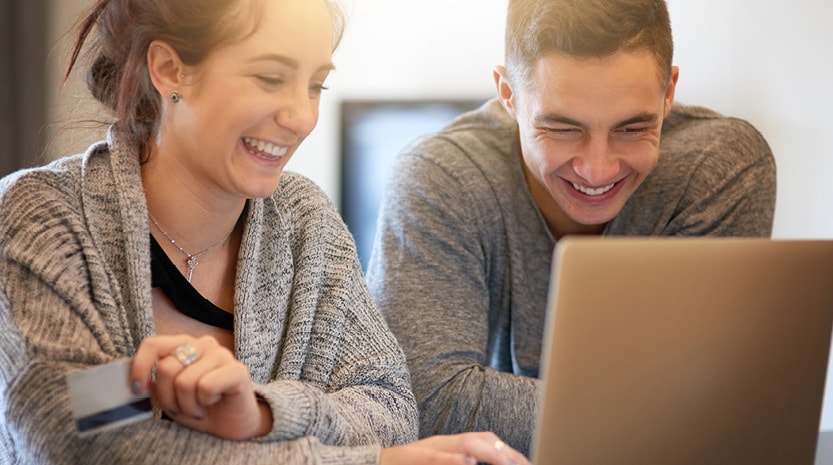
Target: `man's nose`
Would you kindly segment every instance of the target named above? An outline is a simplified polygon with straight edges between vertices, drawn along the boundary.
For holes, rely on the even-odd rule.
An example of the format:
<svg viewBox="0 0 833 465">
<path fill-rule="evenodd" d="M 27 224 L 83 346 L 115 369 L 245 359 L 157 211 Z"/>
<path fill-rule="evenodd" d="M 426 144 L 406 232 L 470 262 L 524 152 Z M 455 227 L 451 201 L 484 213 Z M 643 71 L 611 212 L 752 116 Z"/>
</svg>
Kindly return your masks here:
<svg viewBox="0 0 833 465">
<path fill-rule="evenodd" d="M 590 186 L 597 187 L 603 186 L 615 181 L 620 169 L 620 158 L 615 152 L 607 138 L 596 138 L 588 141 L 584 146 L 582 151 L 573 158 L 572 163 L 572 167 L 575 173 L 587 182 Z"/>
</svg>

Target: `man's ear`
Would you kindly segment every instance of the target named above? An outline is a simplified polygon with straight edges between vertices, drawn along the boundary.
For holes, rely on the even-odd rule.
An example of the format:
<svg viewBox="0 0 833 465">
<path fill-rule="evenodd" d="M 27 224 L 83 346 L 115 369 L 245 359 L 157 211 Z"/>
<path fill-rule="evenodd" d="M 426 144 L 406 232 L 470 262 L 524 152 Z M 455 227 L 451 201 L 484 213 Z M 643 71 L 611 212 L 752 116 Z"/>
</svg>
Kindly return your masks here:
<svg viewBox="0 0 833 465">
<path fill-rule="evenodd" d="M 514 94 L 506 74 L 506 70 L 504 66 L 496 66 L 493 72 L 493 76 L 496 87 L 497 95 L 504 109 L 514 118 L 516 118 L 514 100 Z"/>
<path fill-rule="evenodd" d="M 147 62 L 149 74 L 152 83 L 162 98 L 165 99 L 174 91 L 181 93 L 181 88 L 183 84 L 184 71 L 184 67 L 176 52 L 170 45 L 163 41 L 155 40 L 148 46 L 147 57 Z"/>
<path fill-rule="evenodd" d="M 672 66 L 671 71 L 665 91 L 665 107 L 664 109 L 666 118 L 670 111 L 674 101 L 675 95 L 675 91 L 676 87 L 679 77 L 679 67 L 675 66 Z"/>
</svg>

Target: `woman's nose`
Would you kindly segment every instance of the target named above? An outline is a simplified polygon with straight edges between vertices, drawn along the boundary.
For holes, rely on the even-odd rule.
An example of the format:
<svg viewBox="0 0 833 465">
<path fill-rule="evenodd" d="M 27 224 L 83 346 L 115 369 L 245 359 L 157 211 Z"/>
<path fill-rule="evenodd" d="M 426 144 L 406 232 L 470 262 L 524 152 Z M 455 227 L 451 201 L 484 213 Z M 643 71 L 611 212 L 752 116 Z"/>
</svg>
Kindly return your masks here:
<svg viewBox="0 0 833 465">
<path fill-rule="evenodd" d="M 313 129 L 317 123 L 318 113 L 318 100 L 311 97 L 308 89 L 304 88 L 303 90 L 295 90 L 288 95 L 284 95 L 281 105 L 275 116 L 276 123 L 280 126 L 289 130 L 302 139 L 308 135 Z"/>
</svg>

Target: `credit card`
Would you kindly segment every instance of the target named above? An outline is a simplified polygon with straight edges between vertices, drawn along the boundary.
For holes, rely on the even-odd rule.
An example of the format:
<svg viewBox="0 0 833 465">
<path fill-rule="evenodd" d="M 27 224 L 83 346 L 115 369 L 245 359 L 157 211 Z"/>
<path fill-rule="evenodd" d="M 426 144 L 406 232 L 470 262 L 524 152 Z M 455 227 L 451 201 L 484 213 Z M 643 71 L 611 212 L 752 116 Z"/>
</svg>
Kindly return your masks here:
<svg viewBox="0 0 833 465">
<path fill-rule="evenodd" d="M 149 418 L 153 415 L 150 399 L 147 395 L 137 396 L 131 392 L 129 374 L 131 359 L 125 359 L 66 374 L 70 400 L 77 431 L 81 434 L 85 435 L 108 430 Z"/>
</svg>

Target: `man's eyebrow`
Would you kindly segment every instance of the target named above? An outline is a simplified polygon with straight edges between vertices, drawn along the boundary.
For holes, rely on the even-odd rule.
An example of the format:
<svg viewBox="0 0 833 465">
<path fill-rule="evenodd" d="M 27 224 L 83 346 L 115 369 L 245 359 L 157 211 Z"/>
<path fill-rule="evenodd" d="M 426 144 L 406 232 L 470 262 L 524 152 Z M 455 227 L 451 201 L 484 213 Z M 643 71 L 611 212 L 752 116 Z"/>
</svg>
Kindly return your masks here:
<svg viewBox="0 0 833 465">
<path fill-rule="evenodd" d="M 539 124 L 561 124 L 579 127 L 586 127 L 586 124 L 558 114 L 544 114 L 535 116 L 534 121 Z M 646 123 L 654 123 L 658 121 L 659 117 L 656 113 L 643 113 L 626 119 L 614 124 L 612 127 L 620 127 L 633 124 Z"/>
<path fill-rule="evenodd" d="M 266 61 L 273 61 L 278 62 L 292 68 L 298 68 L 299 64 L 298 60 L 283 55 L 271 53 L 260 55 L 255 57 L 250 60 L 251 62 Z M 319 67 L 319 71 L 331 71 L 335 69 L 335 66 L 331 63 L 326 63 Z"/>
<path fill-rule="evenodd" d="M 659 115 L 655 113 L 643 113 L 630 118 L 624 120 L 614 125 L 613 127 L 620 127 L 629 125 L 633 124 L 646 123 L 656 123 L 659 119 Z"/>
<path fill-rule="evenodd" d="M 583 127 L 586 125 L 565 116 L 557 114 L 541 114 L 534 117 L 534 122 L 541 124 L 561 124 L 573 126 Z"/>
</svg>

